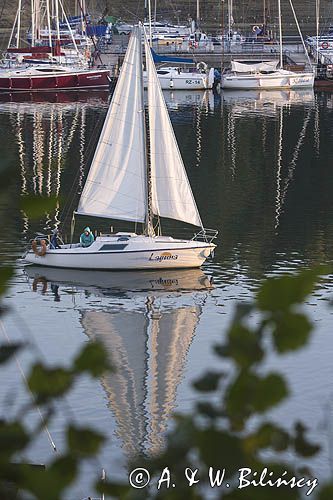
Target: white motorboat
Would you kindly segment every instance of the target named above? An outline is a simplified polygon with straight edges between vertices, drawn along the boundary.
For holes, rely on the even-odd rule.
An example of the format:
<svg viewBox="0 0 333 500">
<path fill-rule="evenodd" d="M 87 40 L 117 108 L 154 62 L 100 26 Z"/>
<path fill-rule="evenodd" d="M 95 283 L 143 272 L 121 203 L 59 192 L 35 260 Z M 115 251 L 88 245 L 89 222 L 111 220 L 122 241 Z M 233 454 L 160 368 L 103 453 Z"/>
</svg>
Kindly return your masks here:
<svg viewBox="0 0 333 500">
<path fill-rule="evenodd" d="M 249 90 L 256 89 L 260 90 L 267 89 L 284 89 L 307 88 L 312 88 L 314 84 L 314 74 L 312 71 L 304 72 L 296 72 L 278 68 L 279 60 L 263 62 L 257 63 L 252 62 L 248 63 L 232 61 L 231 71 L 222 75 L 221 86 L 224 89 L 238 89 Z"/>
<path fill-rule="evenodd" d="M 87 249 L 77 244 L 61 245 L 59 249 L 52 249 L 46 240 L 39 239 L 40 246 L 34 241 L 33 247 L 25 256 L 25 260 L 38 265 L 69 268 L 124 270 L 133 269 L 198 268 L 211 254 L 216 245 L 211 242 L 216 236 L 216 231 L 204 230 L 170 120 L 148 42 L 146 36 L 144 43 L 148 80 L 148 119 L 149 129 L 147 134 L 144 102 L 141 36 L 141 26 L 136 26 L 132 33 L 120 75 L 81 197 L 76 214 L 114 219 L 143 224 L 143 234 L 124 232 L 99 236 Z M 160 218 L 172 218 L 199 227 L 200 231 L 190 240 L 162 236 Z M 147 152 L 146 137 L 149 137 L 149 162 Z"/>
</svg>

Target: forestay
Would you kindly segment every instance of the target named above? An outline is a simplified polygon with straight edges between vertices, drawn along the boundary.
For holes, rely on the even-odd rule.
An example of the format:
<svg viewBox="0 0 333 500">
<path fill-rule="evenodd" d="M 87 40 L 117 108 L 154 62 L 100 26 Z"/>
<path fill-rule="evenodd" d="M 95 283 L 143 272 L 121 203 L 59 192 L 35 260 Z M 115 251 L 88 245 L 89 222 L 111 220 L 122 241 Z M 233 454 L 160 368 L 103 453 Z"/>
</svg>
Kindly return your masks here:
<svg viewBox="0 0 333 500">
<path fill-rule="evenodd" d="M 153 213 L 162 217 L 177 219 L 196 226 L 203 226 L 193 195 L 177 143 L 166 106 L 147 39 L 145 35 L 145 47 L 148 83 L 148 102 L 149 124 L 150 154 L 151 180 L 151 200 Z"/>
<path fill-rule="evenodd" d="M 131 221 L 144 222 L 147 209 L 146 182 L 146 163 L 144 125 L 144 108 L 142 86 L 141 47 L 141 37 L 136 26 L 130 39 L 118 82 L 112 100 L 86 182 L 81 196 L 77 213 Z"/>
</svg>

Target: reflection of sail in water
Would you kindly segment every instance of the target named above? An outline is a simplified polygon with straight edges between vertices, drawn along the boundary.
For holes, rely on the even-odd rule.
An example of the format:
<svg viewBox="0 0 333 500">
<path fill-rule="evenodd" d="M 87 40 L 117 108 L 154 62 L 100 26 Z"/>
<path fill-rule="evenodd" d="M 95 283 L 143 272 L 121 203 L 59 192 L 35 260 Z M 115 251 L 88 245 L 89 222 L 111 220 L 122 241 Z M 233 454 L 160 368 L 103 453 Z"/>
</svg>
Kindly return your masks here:
<svg viewBox="0 0 333 500">
<path fill-rule="evenodd" d="M 101 341 L 105 347 L 117 372 L 102 377 L 102 383 L 109 399 L 109 403 L 117 422 L 118 433 L 129 456 L 139 453 L 153 453 L 158 451 L 163 443 L 163 437 L 176 400 L 177 388 L 181 380 L 188 350 L 194 335 L 200 312 L 200 306 L 187 306 L 165 311 L 155 311 L 151 302 L 150 306 L 151 312 L 146 315 L 141 312 L 120 311 L 114 313 L 110 312 L 88 311 L 82 313 L 82 325 L 89 338 Z"/>
</svg>

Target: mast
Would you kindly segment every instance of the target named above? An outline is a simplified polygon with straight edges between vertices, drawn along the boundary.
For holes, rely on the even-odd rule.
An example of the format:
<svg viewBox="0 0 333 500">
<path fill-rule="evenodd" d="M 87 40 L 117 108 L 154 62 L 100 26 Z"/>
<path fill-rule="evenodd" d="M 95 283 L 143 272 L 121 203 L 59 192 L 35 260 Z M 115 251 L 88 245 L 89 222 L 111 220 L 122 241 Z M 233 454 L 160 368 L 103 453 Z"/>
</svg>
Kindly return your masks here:
<svg viewBox="0 0 333 500">
<path fill-rule="evenodd" d="M 281 5 L 281 0 L 278 0 L 278 9 L 279 27 L 279 40 L 280 58 L 280 67 L 283 68 L 283 56 L 282 37 L 282 24 Z"/>
<path fill-rule="evenodd" d="M 18 10 L 17 25 L 17 34 L 16 47 L 19 48 L 20 38 L 21 19 L 21 0 L 19 0 Z"/>
<path fill-rule="evenodd" d="M 149 25 L 149 44 L 151 48 L 152 46 L 152 24 L 151 7 L 151 0 L 148 0 L 148 7 Z"/>
<path fill-rule="evenodd" d="M 316 63 L 318 67 L 319 57 L 319 24 L 320 6 L 320 0 L 316 0 Z"/>
<path fill-rule="evenodd" d="M 199 28 L 200 22 L 200 5 L 199 0 L 197 0 L 196 5 L 196 18 L 197 28 Z"/>
<path fill-rule="evenodd" d="M 139 55 L 139 62 L 140 70 L 139 74 L 141 93 L 141 98 L 142 108 L 141 112 L 142 120 L 142 126 L 141 128 L 143 136 L 144 160 L 145 168 L 144 168 L 146 177 L 145 181 L 146 195 L 146 204 L 145 227 L 145 234 L 148 236 L 153 236 L 154 232 L 152 219 L 151 196 L 151 181 L 150 168 L 148 160 L 147 143 L 146 117 L 145 113 L 144 98 L 143 66 L 142 47 L 142 24 L 140 23 L 138 27 Z M 144 43 L 146 43 L 145 32 L 144 35 Z"/>
</svg>

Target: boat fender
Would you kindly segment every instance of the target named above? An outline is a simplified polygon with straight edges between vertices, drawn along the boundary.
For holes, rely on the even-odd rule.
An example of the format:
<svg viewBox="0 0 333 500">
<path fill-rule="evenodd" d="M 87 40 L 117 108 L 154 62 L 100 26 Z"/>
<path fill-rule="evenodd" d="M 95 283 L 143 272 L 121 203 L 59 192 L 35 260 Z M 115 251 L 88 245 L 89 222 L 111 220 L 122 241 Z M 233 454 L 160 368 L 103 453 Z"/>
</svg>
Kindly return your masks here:
<svg viewBox="0 0 333 500">
<path fill-rule="evenodd" d="M 172 78 L 171 77 L 169 84 L 169 88 L 173 88 L 174 87 L 174 83 Z"/>
<path fill-rule="evenodd" d="M 205 73 L 207 71 L 208 65 L 204 62 L 203 61 L 198 63 L 197 63 L 196 67 L 198 71 L 202 72 L 200 73 Z"/>
<path fill-rule="evenodd" d="M 40 277 L 35 278 L 33 282 L 32 287 L 33 291 L 36 292 L 39 283 L 42 283 L 42 294 L 46 293 L 47 289 L 47 281 L 45 277 L 40 276 Z"/>
<path fill-rule="evenodd" d="M 327 42 L 322 42 L 321 46 L 323 50 L 324 49 L 328 49 L 329 47 L 329 43 Z"/>
<path fill-rule="evenodd" d="M 40 242 L 41 249 L 39 251 L 37 245 L 37 241 L 35 240 L 32 241 L 32 249 L 36 256 L 45 256 L 45 255 L 47 251 L 47 245 L 46 240 L 42 239 Z"/>
</svg>

